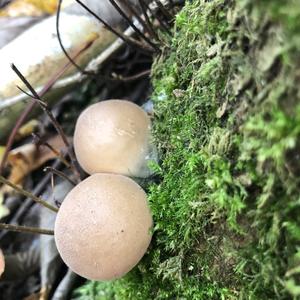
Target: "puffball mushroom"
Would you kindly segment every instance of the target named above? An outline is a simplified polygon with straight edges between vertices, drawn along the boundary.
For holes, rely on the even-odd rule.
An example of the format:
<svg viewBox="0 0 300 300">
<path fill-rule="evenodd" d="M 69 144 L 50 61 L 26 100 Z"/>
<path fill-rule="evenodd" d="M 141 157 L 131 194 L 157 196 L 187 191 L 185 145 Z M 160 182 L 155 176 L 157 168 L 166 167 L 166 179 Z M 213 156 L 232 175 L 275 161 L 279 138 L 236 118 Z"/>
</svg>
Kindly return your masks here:
<svg viewBox="0 0 300 300">
<path fill-rule="evenodd" d="M 145 253 L 151 241 L 152 218 L 145 193 L 141 187 L 129 178 L 121 175 L 107 174 L 94 174 L 83 181 L 70 191 L 63 202 L 58 212 L 55 224 L 54 234 L 57 248 L 63 260 L 70 269 L 81 276 L 89 279 L 105 281 L 119 278 L 131 270 L 140 260 Z"/>
<path fill-rule="evenodd" d="M 87 173 L 91 174 L 103 172 L 120 174 L 132 177 L 146 178 L 153 173 L 148 167 L 148 162 L 157 159 L 155 148 L 151 145 L 150 119 L 146 113 L 137 105 L 129 101 L 121 100 L 107 100 L 92 105 L 82 112 L 77 121 L 74 136 L 74 148 L 76 156 L 80 165 Z"/>
<path fill-rule="evenodd" d="M 0 248 L 0 278 L 3 273 L 5 268 L 5 259 L 3 254 Z"/>
</svg>

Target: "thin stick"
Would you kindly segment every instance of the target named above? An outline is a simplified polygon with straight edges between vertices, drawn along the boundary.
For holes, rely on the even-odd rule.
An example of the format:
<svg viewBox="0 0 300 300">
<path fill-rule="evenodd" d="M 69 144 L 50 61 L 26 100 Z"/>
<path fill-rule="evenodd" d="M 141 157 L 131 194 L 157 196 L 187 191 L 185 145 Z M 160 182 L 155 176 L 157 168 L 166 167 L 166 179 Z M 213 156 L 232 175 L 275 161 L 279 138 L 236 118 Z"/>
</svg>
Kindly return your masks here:
<svg viewBox="0 0 300 300">
<path fill-rule="evenodd" d="M 11 220 L 10 219 L 10 224 L 18 225 L 22 220 L 22 219 L 26 213 L 30 208 L 34 202 L 33 202 L 31 198 L 26 198 L 25 200 L 20 207 L 13 216 Z M 42 179 L 37 185 L 32 192 L 32 194 L 36 195 L 37 194 L 41 194 L 45 187 L 48 183 L 51 178 L 51 174 L 46 174 Z M 61 163 L 57 158 L 52 165 L 52 167 L 57 168 L 60 166 Z M 0 233 L 0 245 L 1 243 L 1 239 L 2 241 L 8 232 L 4 231 Z"/>
<path fill-rule="evenodd" d="M 4 176 L 0 176 L 0 182 L 7 185 L 11 187 L 16 191 L 26 197 L 28 197 L 32 199 L 36 202 L 53 211 L 54 212 L 58 212 L 58 209 L 45 201 L 41 198 L 36 196 L 29 192 L 19 187 L 3 177 Z"/>
<path fill-rule="evenodd" d="M 150 8 L 145 0 L 140 0 L 140 2 L 142 2 L 146 9 L 150 11 L 153 16 L 155 16 L 155 17 L 158 21 L 161 27 L 170 35 L 172 35 L 171 31 L 170 30 L 170 26 L 167 22 L 166 24 L 159 15 L 160 14 L 155 14 L 155 12 L 151 9 Z"/>
<path fill-rule="evenodd" d="M 80 180 L 80 171 L 77 169 L 76 160 L 68 140 L 62 128 L 56 119 L 51 111 L 48 107 L 47 103 L 44 102 L 37 93 L 31 85 L 18 69 L 14 64 L 12 64 L 12 68 L 13 70 L 18 76 L 30 91 L 32 93 L 31 97 L 38 103 L 43 111 L 47 114 L 51 121 L 54 127 L 57 131 L 61 137 L 64 143 L 67 148 L 70 159 L 75 171 L 75 175 L 77 176 L 79 182 Z"/>
<path fill-rule="evenodd" d="M 150 73 L 151 75 L 151 70 L 147 70 L 143 71 L 137 74 L 131 76 L 125 77 L 118 75 L 113 79 L 115 80 L 125 82 L 129 82 L 138 80 L 145 77 L 149 77 Z"/>
<path fill-rule="evenodd" d="M 157 34 L 154 29 L 154 27 L 151 21 L 150 20 L 150 19 L 147 12 L 147 8 L 146 8 L 144 3 L 140 0 L 139 1 L 139 2 L 143 15 L 145 19 L 146 24 L 147 24 L 150 31 L 155 35 L 156 39 L 160 41 L 160 40 Z"/>
<path fill-rule="evenodd" d="M 92 15 L 100 22 L 110 31 L 120 38 L 121 39 L 126 43 L 131 46 L 140 48 L 142 50 L 148 53 L 153 53 L 153 51 L 151 48 L 147 47 L 142 43 L 130 37 L 124 35 L 120 32 L 112 27 L 104 20 L 95 13 L 92 10 L 79 0 L 74 0 L 79 4 L 87 11 Z"/>
<path fill-rule="evenodd" d="M 65 174 L 62 172 L 56 169 L 49 166 L 44 168 L 44 172 L 51 172 L 68 181 L 73 185 L 75 186 L 78 184 L 75 182 Z"/>
<path fill-rule="evenodd" d="M 28 233 L 39 234 L 50 235 L 54 235 L 54 231 L 52 230 L 45 229 L 33 227 L 22 226 L 0 223 L 0 229 L 2 230 L 6 230 L 15 232 Z"/>
<path fill-rule="evenodd" d="M 166 18 L 168 20 L 172 19 L 173 18 L 172 13 L 171 15 L 168 11 L 160 1 L 161 0 L 154 0 L 157 5 L 160 9 L 163 14 Z"/>
<path fill-rule="evenodd" d="M 159 46 L 158 48 L 156 44 L 155 44 L 142 33 L 135 25 L 132 21 L 124 12 L 120 7 L 115 1 L 116 0 L 109 0 L 109 1 L 119 13 L 128 23 L 142 39 L 148 43 L 156 52 L 160 52 Z"/>
<path fill-rule="evenodd" d="M 36 104 L 36 101 L 32 101 L 32 102 L 28 104 L 28 105 L 24 111 L 20 116 L 17 121 L 7 141 L 4 154 L 3 155 L 0 165 L 0 176 L 3 172 L 3 170 L 6 164 L 7 159 L 9 152 L 11 149 L 18 131 L 22 125 L 25 121 L 27 117 L 33 109 Z M 67 62 L 51 79 L 46 83 L 44 87 L 41 91 L 40 93 L 40 97 L 43 97 L 53 86 L 56 82 L 72 64 L 70 63 L 72 62 Z M 79 56 L 92 45 L 93 42 L 89 42 L 81 49 L 74 55 L 74 59 L 75 59 Z"/>
<path fill-rule="evenodd" d="M 96 74 L 93 72 L 88 72 L 81 68 L 72 58 L 68 53 L 64 46 L 63 45 L 60 33 L 59 26 L 60 16 L 61 8 L 63 0 L 59 0 L 58 3 L 57 11 L 56 16 L 56 30 L 58 41 L 62 51 L 71 63 L 74 66 L 83 74 L 87 75 L 91 75 L 93 76 Z"/>
<path fill-rule="evenodd" d="M 38 143 L 43 145 L 50 149 L 64 165 L 68 168 L 72 169 L 72 164 L 71 166 L 65 158 L 61 154 L 61 153 L 48 143 L 47 142 L 43 142 L 40 136 L 36 133 L 32 133 L 32 135 L 35 141 L 35 143 Z"/>
<path fill-rule="evenodd" d="M 172 13 L 175 14 L 175 4 L 174 0 L 169 0 L 169 3 L 172 10 Z"/>
<path fill-rule="evenodd" d="M 132 15 L 136 17 L 138 21 L 142 24 L 145 30 L 149 33 L 151 37 L 159 41 L 159 37 L 158 36 L 152 27 L 151 24 L 148 23 L 146 19 L 145 20 L 140 16 L 139 12 L 135 9 L 133 5 L 131 5 L 128 1 L 130 0 L 124 0 L 123 5 L 130 11 Z"/>
</svg>

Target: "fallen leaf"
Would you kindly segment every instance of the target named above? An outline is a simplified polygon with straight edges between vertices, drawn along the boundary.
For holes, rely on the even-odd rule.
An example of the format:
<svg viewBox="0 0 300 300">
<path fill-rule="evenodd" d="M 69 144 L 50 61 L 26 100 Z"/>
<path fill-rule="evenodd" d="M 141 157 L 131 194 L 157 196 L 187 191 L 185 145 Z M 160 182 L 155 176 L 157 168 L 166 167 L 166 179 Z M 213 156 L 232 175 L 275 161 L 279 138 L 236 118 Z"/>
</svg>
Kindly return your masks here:
<svg viewBox="0 0 300 300">
<path fill-rule="evenodd" d="M 42 0 L 27 0 L 27 2 L 32 4 L 33 5 L 38 9 L 45 13 L 52 14 L 56 12 L 58 1 L 56 0 L 46 0 L 48 1 Z M 23 1 L 25 0 L 21 0 Z M 64 3 L 63 4 L 64 6 Z"/>
<path fill-rule="evenodd" d="M 31 135 L 38 126 L 39 124 L 40 123 L 36 120 L 34 119 L 26 123 L 19 129 L 17 134 L 16 136 L 16 140 L 19 140 L 25 137 L 27 137 Z"/>
<path fill-rule="evenodd" d="M 7 162 L 11 167 L 11 171 L 8 179 L 13 183 L 18 185 L 22 185 L 23 180 L 26 175 L 33 169 L 35 158 L 37 151 L 36 146 L 33 144 L 27 144 L 22 146 L 15 149 L 11 150 L 8 156 Z M 12 190 L 10 187 L 6 186 L 2 188 L 4 192 L 8 192 Z"/>
<path fill-rule="evenodd" d="M 30 16 L 39 16 L 43 15 L 43 12 L 32 4 L 25 0 L 17 0 L 12 2 L 3 9 L 0 12 L 0 16 L 5 17 L 11 17 Z"/>
<path fill-rule="evenodd" d="M 43 145 L 38 147 L 33 143 L 29 143 L 21 146 L 10 151 L 8 156 L 7 163 L 11 166 L 11 170 L 9 175 L 8 180 L 14 184 L 22 186 L 24 178 L 31 172 L 39 168 L 48 161 L 57 157 L 56 154 L 47 147 Z M 57 135 L 47 140 L 47 143 L 60 153 L 61 150 L 65 150 L 65 146 L 60 136 Z M 13 189 L 7 186 L 3 186 L 0 190 L 0 194 L 3 193 L 10 193 Z"/>
<path fill-rule="evenodd" d="M 39 168 L 41 166 L 46 162 L 51 159 L 55 158 L 56 156 L 49 148 L 43 145 L 41 145 L 38 149 L 35 164 L 35 169 Z M 57 136 L 52 137 L 47 140 L 47 143 L 59 152 L 67 150 L 65 145 L 62 139 L 59 135 L 55 135 Z M 68 139 L 71 144 L 71 138 L 68 138 Z"/>
<path fill-rule="evenodd" d="M 11 17 L 22 16 L 40 16 L 46 14 L 53 14 L 55 13 L 57 9 L 58 1 L 56 0 L 15 0 L 8 5 L 3 9 L 1 10 L 0 15 L 1 16 L 7 16 Z M 71 3 L 75 1 L 71 0 L 65 0 L 62 5 L 62 9 L 63 8 L 67 6 Z"/>
</svg>

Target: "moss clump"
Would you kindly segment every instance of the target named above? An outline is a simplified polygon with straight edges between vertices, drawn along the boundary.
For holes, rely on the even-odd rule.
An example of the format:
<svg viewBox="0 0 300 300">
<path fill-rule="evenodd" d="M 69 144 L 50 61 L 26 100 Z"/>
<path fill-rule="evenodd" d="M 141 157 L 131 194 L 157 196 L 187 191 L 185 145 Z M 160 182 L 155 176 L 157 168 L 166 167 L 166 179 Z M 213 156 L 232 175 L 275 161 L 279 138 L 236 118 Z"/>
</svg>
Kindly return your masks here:
<svg viewBox="0 0 300 300">
<path fill-rule="evenodd" d="M 153 66 L 153 99 L 155 103 L 154 135 L 162 162 L 154 167 L 161 181 L 149 187 L 149 198 L 155 222 L 153 242 L 147 254 L 139 265 L 124 278 L 112 283 L 89 283 L 78 290 L 78 298 L 107 299 L 289 299 L 300 296 L 300 216 L 299 185 L 300 163 L 299 152 L 300 114 L 299 69 L 300 62 L 297 50 L 299 8 L 295 1 L 264 1 L 264 6 L 258 1 L 197 0 L 190 3 L 177 15 L 171 46 Z M 286 11 L 293 12 L 291 17 Z"/>
</svg>

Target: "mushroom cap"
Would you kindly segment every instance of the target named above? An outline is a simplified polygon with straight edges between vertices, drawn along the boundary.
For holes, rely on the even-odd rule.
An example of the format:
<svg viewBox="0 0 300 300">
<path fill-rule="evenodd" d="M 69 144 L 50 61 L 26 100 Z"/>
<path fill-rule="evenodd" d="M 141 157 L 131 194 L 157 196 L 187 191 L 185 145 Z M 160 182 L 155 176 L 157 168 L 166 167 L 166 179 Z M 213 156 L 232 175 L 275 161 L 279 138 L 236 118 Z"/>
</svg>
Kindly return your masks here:
<svg viewBox="0 0 300 300">
<path fill-rule="evenodd" d="M 55 224 L 55 239 L 57 248 L 63 260 L 70 269 L 81 276 L 89 279 L 105 281 L 119 278 L 131 270 L 140 260 L 149 246 L 151 239 L 152 216 L 147 201 L 146 195 L 142 188 L 131 179 L 121 175 L 107 174 L 94 174 L 80 183 L 67 195 L 58 212 Z"/>
<path fill-rule="evenodd" d="M 1 276 L 4 272 L 5 266 L 5 259 L 3 254 L 0 248 L 0 278 Z"/>
<path fill-rule="evenodd" d="M 82 112 L 77 121 L 74 136 L 74 147 L 77 159 L 82 168 L 89 174 L 99 173 L 103 172 L 119 174 L 136 177 L 148 177 L 151 173 L 146 163 L 151 159 L 150 132 L 150 119 L 146 113 L 138 106 L 131 102 L 123 100 L 107 100 L 92 105 Z"/>
</svg>

